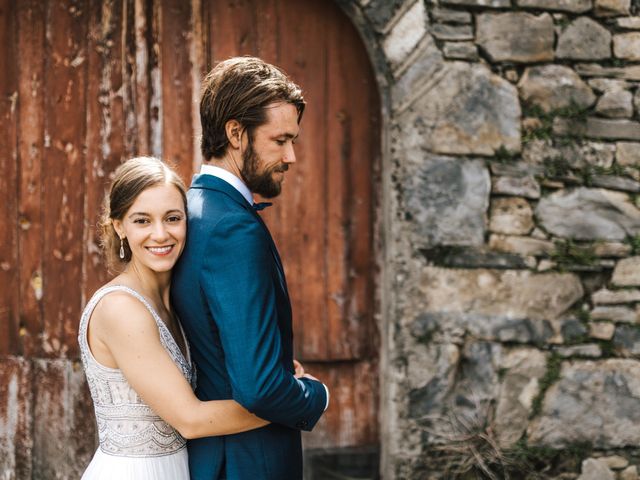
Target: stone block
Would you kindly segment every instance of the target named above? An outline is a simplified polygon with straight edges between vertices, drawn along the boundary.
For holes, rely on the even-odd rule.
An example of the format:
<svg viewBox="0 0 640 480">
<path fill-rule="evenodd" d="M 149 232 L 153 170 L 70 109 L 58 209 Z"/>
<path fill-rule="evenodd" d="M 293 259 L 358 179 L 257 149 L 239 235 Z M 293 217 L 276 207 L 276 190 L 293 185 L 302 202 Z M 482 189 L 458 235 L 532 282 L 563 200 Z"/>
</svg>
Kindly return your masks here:
<svg viewBox="0 0 640 480">
<path fill-rule="evenodd" d="M 611 175 L 592 175 L 590 180 L 591 186 L 596 187 L 629 192 L 636 193 L 640 192 L 640 182 L 626 177 L 615 176 Z"/>
<path fill-rule="evenodd" d="M 632 249 L 630 245 L 626 243 L 616 242 L 598 242 L 594 247 L 594 254 L 601 257 L 625 257 L 630 254 Z"/>
<path fill-rule="evenodd" d="M 519 7 L 526 8 L 556 11 L 560 11 L 574 13 L 582 13 L 588 11 L 592 8 L 592 0 L 516 0 L 516 3 Z"/>
<path fill-rule="evenodd" d="M 491 202 L 490 225 L 490 231 L 498 233 L 517 235 L 526 235 L 534 228 L 533 217 L 533 212 L 530 205 L 525 199 L 516 197 L 510 197 L 508 198 L 497 198 Z"/>
<path fill-rule="evenodd" d="M 464 6 L 480 7 L 491 8 L 506 8 L 510 7 L 510 0 L 441 0 L 441 5 Z"/>
<path fill-rule="evenodd" d="M 638 475 L 637 467 L 634 465 L 626 468 L 621 472 L 620 473 L 620 480 L 638 480 L 639 476 Z"/>
<path fill-rule="evenodd" d="M 617 22 L 618 27 L 625 29 L 634 30 L 640 30 L 640 16 L 636 16 L 632 17 L 625 17 L 616 19 L 616 24 Z"/>
<path fill-rule="evenodd" d="M 513 177 L 501 176 L 492 178 L 492 193 L 496 194 L 518 196 L 526 198 L 535 199 L 539 198 L 541 190 L 540 186 L 535 177 L 528 175 L 530 176 Z"/>
<path fill-rule="evenodd" d="M 630 33 L 625 33 L 614 35 L 613 42 L 614 55 L 618 58 L 632 61 L 636 61 L 640 60 L 640 32 L 628 32 Z"/>
<path fill-rule="evenodd" d="M 600 345 L 591 343 L 593 344 L 587 344 L 577 345 L 562 347 L 556 347 L 553 351 L 558 355 L 563 358 L 579 357 L 580 358 L 598 358 L 602 356 L 602 351 Z"/>
<path fill-rule="evenodd" d="M 605 322 L 593 322 L 589 324 L 589 336 L 596 339 L 603 340 L 608 340 L 612 339 L 615 331 L 615 325 L 611 323 Z"/>
<path fill-rule="evenodd" d="M 610 305 L 631 303 L 640 301 L 640 290 L 635 289 L 633 290 L 609 290 L 604 288 L 592 293 L 592 302 L 597 305 Z"/>
<path fill-rule="evenodd" d="M 464 11 L 459 10 L 440 7 L 436 7 L 432 9 L 431 8 L 430 12 L 432 19 L 437 22 L 460 24 L 464 24 L 467 25 L 472 23 L 472 17 L 471 13 Z"/>
<path fill-rule="evenodd" d="M 471 42 L 445 42 L 443 46 L 443 54 L 445 58 L 457 60 L 477 61 L 479 57 L 476 45 Z"/>
<path fill-rule="evenodd" d="M 630 118 L 633 114 L 633 106 L 632 102 L 633 96 L 631 92 L 627 90 L 609 90 L 602 95 L 598 101 L 596 107 L 596 112 L 604 116 L 611 118 Z"/>
<path fill-rule="evenodd" d="M 604 67 L 598 64 L 590 63 L 584 63 L 573 66 L 578 74 L 585 77 L 593 76 L 602 77 L 608 77 L 634 81 L 640 81 L 640 65 L 634 65 L 622 67 Z"/>
<path fill-rule="evenodd" d="M 490 186 L 489 174 L 483 162 L 476 160 L 464 160 L 433 156 L 426 159 L 424 163 L 416 167 L 416 171 L 410 173 L 405 182 L 406 207 L 415 231 L 422 245 L 480 245 L 484 244 L 485 217 L 489 202 Z"/>
<path fill-rule="evenodd" d="M 429 35 L 424 38 L 420 45 L 419 55 L 408 65 L 406 69 L 402 69 L 392 86 L 392 98 L 394 110 L 399 111 L 404 109 L 415 101 L 416 98 L 422 97 L 423 93 L 433 79 L 438 77 L 444 66 L 442 54 L 436 45 L 434 39 Z"/>
<path fill-rule="evenodd" d="M 613 341 L 616 352 L 620 355 L 629 357 L 631 356 L 636 357 L 640 356 L 640 330 L 636 325 L 624 324 L 616 327 L 615 333 Z"/>
<path fill-rule="evenodd" d="M 595 0 L 594 9 L 595 15 L 600 17 L 621 16 L 629 15 L 630 13 L 631 0 Z"/>
<path fill-rule="evenodd" d="M 616 480 L 615 475 L 601 459 L 590 458 L 582 461 L 581 474 L 577 480 Z"/>
<path fill-rule="evenodd" d="M 393 27 L 386 37 L 383 42 L 383 48 L 386 56 L 393 66 L 397 66 L 411 51 L 415 49 L 419 42 L 426 34 L 427 17 L 424 2 L 417 0 L 401 17 Z"/>
<path fill-rule="evenodd" d="M 619 455 L 611 455 L 613 456 L 600 457 L 599 460 L 600 461 L 607 465 L 610 469 L 619 470 L 626 468 L 629 464 L 629 462 L 626 458 Z"/>
<path fill-rule="evenodd" d="M 572 316 L 565 318 L 561 321 L 560 332 L 564 342 L 569 343 L 583 342 L 588 337 L 588 330 L 584 323 L 574 317 Z"/>
<path fill-rule="evenodd" d="M 554 244 L 550 241 L 533 238 L 526 236 L 511 236 L 491 234 L 489 241 L 489 247 L 500 252 L 512 253 L 524 256 L 533 256 L 548 255 L 555 251 Z"/>
<path fill-rule="evenodd" d="M 377 32 L 382 32 L 388 29 L 388 26 L 398 14 L 398 13 L 406 3 L 406 0 L 362 0 L 366 3 L 363 5 L 366 16 L 370 20 Z"/>
<path fill-rule="evenodd" d="M 590 313 L 590 318 L 593 320 L 606 320 L 617 323 L 638 323 L 638 315 L 636 311 L 630 307 L 620 306 L 610 306 L 606 307 L 600 306 L 596 306 Z"/>
<path fill-rule="evenodd" d="M 432 79 L 420 96 L 412 105 L 411 111 L 399 119 L 406 137 L 412 142 L 412 148 L 445 154 L 477 155 L 492 155 L 502 147 L 514 153 L 520 150 L 520 106 L 517 96 L 517 90 L 512 84 L 491 72 L 486 66 L 461 62 L 451 62 Z"/>
<path fill-rule="evenodd" d="M 595 117 L 588 117 L 586 122 L 579 120 L 556 117 L 553 124 L 553 132 L 558 135 L 571 136 L 586 136 L 590 138 L 614 140 L 640 140 L 640 123 L 634 121 L 623 119 L 607 119 Z"/>
<path fill-rule="evenodd" d="M 633 102 L 637 113 L 640 115 L 640 88 L 636 90 L 636 91 Z"/>
<path fill-rule="evenodd" d="M 476 28 L 476 42 L 494 62 L 514 62 L 519 63 L 540 62 L 552 60 L 553 56 L 554 29 L 552 17 L 546 13 L 538 16 L 521 12 L 509 12 L 505 13 L 485 13 L 477 15 Z"/>
<path fill-rule="evenodd" d="M 556 57 L 561 59 L 584 60 L 603 60 L 611 57 L 611 35 L 609 31 L 597 22 L 587 17 L 579 17 L 571 22 L 559 36 L 556 51 Z"/>
<path fill-rule="evenodd" d="M 618 261 L 613 274 L 611 281 L 613 285 L 620 286 L 640 286 L 640 256 L 636 256 L 624 259 Z"/>
<path fill-rule="evenodd" d="M 464 323 L 471 331 L 491 335 L 494 328 L 508 321 L 557 319 L 573 305 L 584 294 L 581 282 L 576 275 L 568 273 L 536 273 L 518 270 L 493 270 L 479 269 L 469 270 L 428 267 L 421 272 L 420 291 L 424 295 L 426 311 L 437 313 L 444 322 L 451 321 Z"/>
<path fill-rule="evenodd" d="M 632 85 L 631 83 L 625 80 L 614 79 L 606 78 L 592 78 L 587 81 L 588 85 L 598 92 L 605 92 L 613 90 L 622 90 L 629 89 Z"/>
<path fill-rule="evenodd" d="M 454 25 L 437 23 L 432 25 L 431 26 L 430 33 L 438 40 L 460 41 L 467 40 L 473 40 L 474 37 L 472 27 L 469 25 Z"/>
<path fill-rule="evenodd" d="M 620 359 L 609 359 L 600 361 L 585 361 L 563 362 L 559 381 L 548 389 L 545 395 L 541 415 L 533 421 L 528 430 L 529 443 L 535 445 L 544 445 L 554 448 L 558 448 L 579 443 L 587 443 L 598 449 L 606 449 L 629 446 L 634 447 L 640 442 L 640 431 L 636 426 L 640 420 L 640 364 L 634 360 Z M 598 480 L 615 477 L 600 476 Z"/>
<path fill-rule="evenodd" d="M 590 87 L 570 68 L 560 65 L 546 65 L 527 68 L 518 85 L 521 99 L 528 104 L 537 105 L 547 112 L 574 105 L 584 108 L 591 106 L 595 102 L 596 98 Z"/>
<path fill-rule="evenodd" d="M 640 142 L 618 142 L 616 145 L 616 160 L 619 165 L 627 167 L 640 167 Z"/>
<path fill-rule="evenodd" d="M 505 371 L 496 407 L 495 422 L 495 430 L 497 434 L 497 440 L 501 447 L 506 448 L 512 446 L 521 438 L 527 427 L 533 401 L 538 394 L 540 389 L 539 382 L 546 372 L 546 355 L 538 350 L 527 348 L 520 348 L 503 353 L 500 366 Z"/>
<path fill-rule="evenodd" d="M 545 230 L 560 237 L 582 240 L 623 240 L 628 236 L 640 233 L 640 211 L 629 200 L 627 194 L 600 189 L 581 188 L 568 191 L 562 190 L 542 198 L 536 208 L 536 217 Z"/>
</svg>

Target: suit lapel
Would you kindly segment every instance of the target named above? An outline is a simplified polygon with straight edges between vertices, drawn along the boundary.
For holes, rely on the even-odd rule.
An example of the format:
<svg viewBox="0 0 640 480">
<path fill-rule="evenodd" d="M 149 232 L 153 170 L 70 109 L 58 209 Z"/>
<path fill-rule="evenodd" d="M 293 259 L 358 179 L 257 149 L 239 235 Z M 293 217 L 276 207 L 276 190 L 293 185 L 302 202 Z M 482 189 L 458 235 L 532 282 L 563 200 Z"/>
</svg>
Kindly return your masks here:
<svg viewBox="0 0 640 480">
<path fill-rule="evenodd" d="M 212 175 L 204 174 L 196 174 L 193 178 L 191 188 L 198 189 L 206 189 L 220 192 L 230 197 L 243 208 L 251 212 L 262 225 L 269 239 L 270 249 L 276 265 L 277 271 L 281 286 L 287 298 L 289 297 L 283 266 L 278 252 L 272 237 L 268 228 L 261 217 L 239 192 L 231 185 L 225 181 Z"/>
</svg>

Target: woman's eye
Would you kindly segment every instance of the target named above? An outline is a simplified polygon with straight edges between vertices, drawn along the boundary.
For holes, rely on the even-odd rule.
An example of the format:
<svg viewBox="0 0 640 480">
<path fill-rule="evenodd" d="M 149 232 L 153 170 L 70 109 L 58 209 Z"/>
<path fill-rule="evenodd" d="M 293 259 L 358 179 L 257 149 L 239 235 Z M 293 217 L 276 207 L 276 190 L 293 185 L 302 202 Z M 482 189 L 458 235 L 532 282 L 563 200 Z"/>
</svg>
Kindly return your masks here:
<svg viewBox="0 0 640 480">
<path fill-rule="evenodd" d="M 179 216 L 171 216 L 166 219 L 170 222 L 178 222 L 183 219 Z"/>
<path fill-rule="evenodd" d="M 143 218 L 138 218 L 133 221 L 133 223 L 140 224 L 144 224 L 148 223 L 148 220 Z"/>
</svg>

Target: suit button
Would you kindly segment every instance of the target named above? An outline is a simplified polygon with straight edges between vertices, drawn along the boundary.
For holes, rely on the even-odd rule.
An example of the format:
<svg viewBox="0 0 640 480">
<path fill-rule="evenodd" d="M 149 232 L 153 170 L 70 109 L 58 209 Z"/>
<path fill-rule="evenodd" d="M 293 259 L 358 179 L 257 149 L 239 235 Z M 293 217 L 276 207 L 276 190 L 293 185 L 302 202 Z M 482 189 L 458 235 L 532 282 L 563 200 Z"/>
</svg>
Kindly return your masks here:
<svg viewBox="0 0 640 480">
<path fill-rule="evenodd" d="M 301 429 L 305 428 L 308 424 L 308 422 L 303 420 L 301 421 L 299 421 L 296 425 L 297 428 Z"/>
</svg>

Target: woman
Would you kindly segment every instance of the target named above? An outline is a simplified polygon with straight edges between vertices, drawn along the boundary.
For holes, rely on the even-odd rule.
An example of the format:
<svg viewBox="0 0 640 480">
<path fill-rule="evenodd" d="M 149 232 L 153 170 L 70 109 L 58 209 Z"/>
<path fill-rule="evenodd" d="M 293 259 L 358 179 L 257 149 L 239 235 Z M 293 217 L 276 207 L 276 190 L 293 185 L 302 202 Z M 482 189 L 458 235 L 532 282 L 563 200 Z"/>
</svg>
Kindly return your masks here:
<svg viewBox="0 0 640 480">
<path fill-rule="evenodd" d="M 200 402 L 190 389 L 195 380 L 187 342 L 169 301 L 171 270 L 181 253 L 186 235 L 186 206 L 185 187 L 177 174 L 157 159 L 141 157 L 129 160 L 118 168 L 105 204 L 101 226 L 102 242 L 110 267 L 120 267 L 121 273 L 95 293 L 82 314 L 79 332 L 81 355 L 96 414 L 100 446 L 82 478 L 86 480 L 109 479 L 189 480 L 189 475 L 185 439 L 237 433 L 261 427 L 269 423 L 251 414 L 233 400 Z"/>
</svg>

